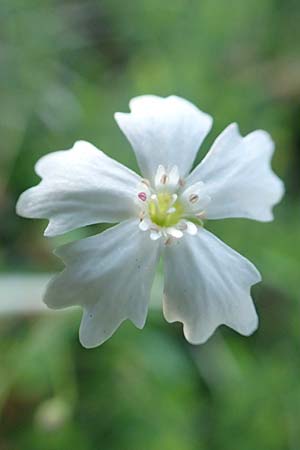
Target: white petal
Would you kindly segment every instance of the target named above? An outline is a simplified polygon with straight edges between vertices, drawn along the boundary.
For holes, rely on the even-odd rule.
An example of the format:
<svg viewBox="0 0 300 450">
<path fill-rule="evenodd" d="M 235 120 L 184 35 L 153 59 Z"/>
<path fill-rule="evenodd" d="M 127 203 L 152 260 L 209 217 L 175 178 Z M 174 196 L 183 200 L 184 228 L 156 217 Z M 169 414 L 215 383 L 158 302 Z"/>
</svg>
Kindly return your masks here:
<svg viewBox="0 0 300 450">
<path fill-rule="evenodd" d="M 230 124 L 217 139 L 208 154 L 187 179 L 187 184 L 190 185 L 200 181 L 204 182 L 211 200 L 206 209 L 206 217 L 210 219 L 217 219 L 231 217 L 244 217 L 262 221 L 269 221 L 273 219 L 272 208 L 282 197 L 284 190 L 283 183 L 273 172 L 271 166 L 271 160 L 274 150 L 274 144 L 269 134 L 261 130 L 255 131 L 242 138 L 236 124 Z"/>
<path fill-rule="evenodd" d="M 159 165 L 163 165 L 168 171 L 176 165 L 182 178 L 189 172 L 200 145 L 211 128 L 212 118 L 201 111 L 191 103 L 177 96 L 172 96 L 165 98 L 149 95 L 133 98 L 130 103 L 131 113 L 115 113 L 115 119 L 134 149 L 139 165 L 144 176 L 154 182 L 154 178 Z"/>
<path fill-rule="evenodd" d="M 38 185 L 24 192 L 17 203 L 17 211 L 19 215 L 32 218 L 49 218 L 49 224 L 45 232 L 48 237 L 64 233 L 78 227 L 101 222 L 108 222 L 113 223 L 135 216 L 137 207 L 135 203 L 137 186 L 140 182 L 140 177 L 129 169 L 109 157 L 88 142 L 78 141 L 70 150 L 51 153 L 41 158 L 37 163 L 35 169 L 42 180 Z"/>
<path fill-rule="evenodd" d="M 58 249 L 56 253 L 64 262 L 66 266 L 64 271 L 51 281 L 48 287 L 45 297 L 46 304 L 52 308 L 57 309 L 72 305 L 80 305 L 84 308 L 84 312 L 80 329 L 80 340 L 85 347 L 93 347 L 99 345 L 109 338 L 125 319 L 130 319 L 137 327 L 142 328 L 145 323 L 150 292 L 159 255 L 160 245 L 146 238 L 145 233 L 139 230 L 138 221 L 130 220 L 107 230 L 101 234 L 66 245 Z"/>
<path fill-rule="evenodd" d="M 172 245 L 165 247 L 165 284 L 164 315 L 169 322 L 179 321 L 184 324 L 184 333 L 187 340 L 192 343 L 196 344 L 205 342 L 219 325 L 224 324 L 245 335 L 251 334 L 257 327 L 258 319 L 250 294 L 250 287 L 260 281 L 260 275 L 254 266 L 245 258 L 226 245 L 212 234 L 201 228 L 195 237 L 186 235 Z"/>
</svg>

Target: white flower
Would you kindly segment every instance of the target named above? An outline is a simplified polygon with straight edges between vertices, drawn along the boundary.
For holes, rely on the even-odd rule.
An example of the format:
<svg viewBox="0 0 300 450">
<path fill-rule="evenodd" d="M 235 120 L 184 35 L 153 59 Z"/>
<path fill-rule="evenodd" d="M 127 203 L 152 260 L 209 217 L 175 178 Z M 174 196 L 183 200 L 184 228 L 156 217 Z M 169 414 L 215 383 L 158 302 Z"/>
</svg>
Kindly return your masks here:
<svg viewBox="0 0 300 450">
<path fill-rule="evenodd" d="M 112 335 L 123 320 L 130 319 L 139 329 L 144 326 L 155 268 L 160 256 L 164 256 L 165 281 L 163 307 L 165 318 L 170 322 L 179 321 L 183 323 L 185 336 L 190 343 L 204 343 L 220 324 L 224 324 L 247 336 L 257 328 L 258 319 L 250 294 L 250 287 L 261 280 L 260 274 L 249 261 L 230 248 L 203 227 L 203 220 L 236 217 L 244 217 L 261 221 L 273 220 L 272 208 L 283 196 L 283 184 L 269 166 L 275 145 L 266 132 L 258 130 L 242 138 L 236 124 L 229 125 L 217 139 L 203 161 L 189 174 L 198 149 L 211 127 L 212 118 L 184 99 L 174 96 L 163 98 L 149 95 L 135 98 L 130 102 L 131 113 L 116 113 L 115 117 L 119 126 L 133 147 L 143 178 L 106 155 L 87 142 L 78 141 L 71 150 L 56 152 L 42 157 L 36 165 L 36 172 L 42 179 L 41 183 L 22 194 L 17 205 L 17 212 L 24 217 L 50 219 L 45 236 L 55 236 L 86 225 L 100 222 L 121 223 L 100 234 L 61 247 L 56 252 L 67 268 L 49 284 L 44 300 L 49 307 L 57 309 L 80 304 L 84 310 L 80 331 L 80 340 L 85 347 L 93 347 L 102 343 Z"/>
</svg>

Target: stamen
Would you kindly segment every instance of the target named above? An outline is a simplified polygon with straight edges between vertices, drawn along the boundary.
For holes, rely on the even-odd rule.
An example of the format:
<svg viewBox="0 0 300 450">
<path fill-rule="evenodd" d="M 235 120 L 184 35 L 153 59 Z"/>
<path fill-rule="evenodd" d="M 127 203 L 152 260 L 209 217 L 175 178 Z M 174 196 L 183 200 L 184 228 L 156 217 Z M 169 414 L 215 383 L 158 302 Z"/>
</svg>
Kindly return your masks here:
<svg viewBox="0 0 300 450">
<path fill-rule="evenodd" d="M 152 194 L 151 196 L 151 200 L 155 203 L 155 205 L 159 210 L 160 208 L 160 206 L 158 196 L 156 194 Z"/>
<path fill-rule="evenodd" d="M 186 224 L 186 233 L 190 234 L 191 235 L 196 235 L 198 231 L 198 229 L 196 225 L 192 222 L 191 221 L 187 221 Z"/>
<path fill-rule="evenodd" d="M 205 219 L 205 211 L 201 211 L 201 212 L 195 214 L 196 217 L 201 220 L 204 219 Z"/>
<path fill-rule="evenodd" d="M 141 201 L 145 202 L 147 199 L 147 194 L 144 192 L 140 192 L 138 193 L 138 197 Z"/>
<path fill-rule="evenodd" d="M 197 225 L 192 222 L 187 220 L 182 220 L 177 226 L 178 229 L 191 235 L 196 235 L 198 231 Z"/>
<path fill-rule="evenodd" d="M 177 228 L 173 227 L 171 227 L 167 228 L 167 234 L 173 237 L 178 239 L 182 237 L 183 236 L 183 232 Z"/>
<path fill-rule="evenodd" d="M 180 178 L 177 166 L 167 169 L 163 166 L 159 164 L 154 181 L 154 188 L 149 184 L 148 180 L 143 179 L 137 194 L 139 201 L 146 203 L 143 205 L 139 204 L 141 210 L 139 215 L 140 221 L 139 226 L 140 230 L 148 232 L 151 240 L 157 240 L 161 238 L 166 246 L 180 238 L 185 234 L 196 235 L 203 225 L 202 218 L 204 218 L 206 204 L 210 201 L 210 197 L 208 196 L 203 182 L 199 182 L 182 190 L 179 189 L 185 185 L 184 179 Z"/>
<path fill-rule="evenodd" d="M 161 239 L 162 233 L 156 229 L 151 228 L 150 231 L 150 239 L 156 241 L 154 240 L 158 240 L 160 237 Z"/>
<path fill-rule="evenodd" d="M 196 194 L 191 194 L 189 197 L 189 201 L 194 204 L 195 203 L 199 200 L 199 196 Z"/>
<path fill-rule="evenodd" d="M 178 167 L 174 165 L 171 169 L 167 168 L 167 170 L 163 165 L 159 165 L 155 176 L 154 183 L 155 187 L 158 192 L 164 192 L 168 191 L 169 195 L 170 194 L 175 191 L 178 187 L 179 179 L 179 174 Z"/>
<path fill-rule="evenodd" d="M 174 207 L 169 208 L 166 212 L 167 214 L 171 214 L 175 212 L 176 212 L 176 208 Z"/>
<path fill-rule="evenodd" d="M 166 171 L 163 165 L 159 165 L 155 176 L 154 183 L 157 190 L 161 184 L 161 181 L 164 175 L 166 175 Z"/>
<path fill-rule="evenodd" d="M 186 231 L 187 229 L 187 223 L 185 221 L 181 221 L 177 226 L 177 228 L 181 230 L 182 231 Z"/>
<path fill-rule="evenodd" d="M 164 244 L 166 245 L 170 245 L 172 243 L 173 239 L 170 235 L 165 241 Z"/>
<path fill-rule="evenodd" d="M 168 175 L 166 174 L 164 174 L 161 176 L 160 183 L 165 185 L 166 184 L 168 183 L 169 179 Z"/>
<path fill-rule="evenodd" d="M 172 194 L 170 205 L 170 207 L 174 205 L 174 204 L 177 200 L 178 197 L 177 194 Z"/>
<path fill-rule="evenodd" d="M 194 215 L 205 210 L 207 206 L 211 200 L 211 198 L 208 194 L 207 188 L 203 182 L 200 181 L 188 187 L 187 187 L 179 197 L 185 208 L 186 215 L 190 215 L 190 214 Z"/>
<path fill-rule="evenodd" d="M 146 218 L 140 221 L 139 226 L 140 230 L 145 231 L 149 230 L 151 226 L 152 223 L 151 222 L 149 219 Z"/>
<path fill-rule="evenodd" d="M 142 183 L 148 187 L 149 189 L 151 186 L 151 185 L 148 179 L 143 178 L 141 179 L 141 183 Z"/>
</svg>

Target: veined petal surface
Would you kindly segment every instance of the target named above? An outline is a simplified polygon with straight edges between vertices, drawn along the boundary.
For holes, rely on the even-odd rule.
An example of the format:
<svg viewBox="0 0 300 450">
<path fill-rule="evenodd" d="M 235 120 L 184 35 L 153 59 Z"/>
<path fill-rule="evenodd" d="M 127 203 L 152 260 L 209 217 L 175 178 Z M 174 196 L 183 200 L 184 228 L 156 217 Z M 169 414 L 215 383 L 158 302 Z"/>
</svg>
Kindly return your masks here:
<svg viewBox="0 0 300 450">
<path fill-rule="evenodd" d="M 140 181 L 140 177 L 132 171 L 116 161 L 110 158 L 91 144 L 84 141 L 77 141 L 72 149 L 51 153 L 41 158 L 35 166 L 36 173 L 43 179 L 38 185 L 25 191 L 21 196 L 17 204 L 17 211 L 19 215 L 31 218 L 44 218 L 49 219 L 49 224 L 45 232 L 46 236 L 55 236 L 85 225 L 102 222 L 115 223 L 136 216 L 136 209 L 135 200 L 137 186 Z"/>
<path fill-rule="evenodd" d="M 224 324 L 244 335 L 250 335 L 257 327 L 258 321 L 256 312 L 250 294 L 250 287 L 261 280 L 260 275 L 256 269 L 249 261 L 229 247 L 208 231 L 201 229 L 196 236 L 186 235 L 175 244 L 170 246 L 166 246 L 165 253 L 165 283 L 164 314 L 168 322 L 179 321 L 183 323 L 185 336 L 188 341 L 194 344 L 204 343 L 212 334 L 219 325 Z"/>
<path fill-rule="evenodd" d="M 115 118 L 119 126 L 133 147 L 143 176 L 154 182 L 155 174 L 159 165 L 163 166 L 170 171 L 173 166 L 177 166 L 181 177 L 185 176 L 191 168 L 199 147 L 212 126 L 212 118 L 185 99 L 175 96 L 164 98 L 152 95 L 144 95 L 130 100 L 130 113 L 116 113 Z"/>
<path fill-rule="evenodd" d="M 89 348 L 99 345 L 109 338 L 125 319 L 129 319 L 139 328 L 143 327 L 146 319 L 148 304 L 156 266 L 160 252 L 160 243 L 151 241 L 138 226 L 138 220 L 128 220 L 97 235 L 63 246 L 54 253 L 61 258 L 66 266 L 65 270 L 50 282 L 45 297 L 45 302 L 50 308 L 58 309 L 73 305 L 81 305 L 84 309 L 80 330 L 80 339 L 82 344 Z"/>
<path fill-rule="evenodd" d="M 274 150 L 274 144 L 270 136 L 267 132 L 260 130 L 255 131 L 244 137 L 240 135 L 237 125 L 231 123 L 216 140 L 211 149 L 203 160 L 194 170 L 186 180 L 188 186 L 200 181 L 204 182 L 207 194 L 212 198 L 206 209 L 206 218 L 211 219 L 216 219 L 234 217 L 241 217 L 264 221 L 269 221 L 273 219 L 272 207 L 281 200 L 284 190 L 283 183 L 273 172 L 271 166 L 271 160 Z"/>
</svg>

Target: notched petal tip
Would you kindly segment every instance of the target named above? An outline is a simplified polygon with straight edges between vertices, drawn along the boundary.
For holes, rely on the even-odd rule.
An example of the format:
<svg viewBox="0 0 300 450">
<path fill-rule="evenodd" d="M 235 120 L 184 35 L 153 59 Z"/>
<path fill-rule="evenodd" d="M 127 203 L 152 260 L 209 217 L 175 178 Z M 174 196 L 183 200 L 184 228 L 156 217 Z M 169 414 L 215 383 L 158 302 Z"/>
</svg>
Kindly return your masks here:
<svg viewBox="0 0 300 450">
<path fill-rule="evenodd" d="M 218 330 L 222 327 L 228 327 L 243 336 L 248 337 L 252 335 L 257 331 L 259 324 L 259 318 L 254 308 L 253 316 L 252 320 L 248 323 L 242 325 L 244 326 L 239 327 L 235 324 L 230 324 L 229 322 L 225 323 L 219 323 L 215 325 L 215 327 L 210 329 L 207 333 L 200 335 L 196 335 L 193 330 L 188 327 L 187 324 L 181 322 L 183 327 L 183 332 L 184 336 L 188 343 L 195 345 L 201 345 L 206 343 L 215 333 Z"/>
<path fill-rule="evenodd" d="M 115 112 L 114 114 L 114 118 L 118 126 L 125 134 L 126 136 L 126 131 L 129 126 L 130 126 L 132 119 L 132 117 L 130 112 L 126 113 L 122 112 Z M 129 141 L 130 143 L 130 138 Z"/>
<path fill-rule="evenodd" d="M 29 188 L 22 193 L 18 199 L 16 203 L 16 214 L 22 217 L 27 218 L 33 219 L 35 218 L 40 219 L 47 218 L 42 215 L 37 207 L 37 198 L 42 190 L 42 181 L 34 186 Z"/>
<path fill-rule="evenodd" d="M 183 332 L 187 341 L 195 345 L 205 343 L 220 325 L 225 325 L 246 336 L 252 334 L 258 326 L 258 318 L 251 294 L 251 287 L 261 281 L 261 275 L 252 263 L 232 249 L 206 230 L 202 230 L 196 237 L 187 236 L 182 242 L 181 248 L 169 247 L 165 255 L 165 294 L 163 304 L 164 316 L 169 323 L 177 321 L 183 323 Z M 201 252 L 201 262 L 197 259 Z"/>
<path fill-rule="evenodd" d="M 207 219 L 219 219 L 232 217 L 242 217 L 259 221 L 266 222 L 273 220 L 272 208 L 280 202 L 284 194 L 284 184 L 273 171 L 271 162 L 275 147 L 274 141 L 268 132 L 264 130 L 256 130 L 246 135 L 242 136 L 236 123 L 232 123 L 217 137 L 211 149 L 203 160 L 194 170 L 187 180 L 188 187 L 202 179 L 205 183 L 212 200 L 207 208 Z"/>
<path fill-rule="evenodd" d="M 23 217 L 42 219 L 48 219 L 49 223 L 44 235 L 48 237 L 64 234 L 74 229 L 100 222 L 115 223 L 135 217 L 137 208 L 135 200 L 136 187 L 141 178 L 132 171 L 106 155 L 87 141 L 81 140 L 75 142 L 72 149 L 53 152 L 44 156 L 36 163 L 35 170 L 42 179 L 39 184 L 22 193 L 16 205 L 16 212 Z"/>
<path fill-rule="evenodd" d="M 123 318 L 116 323 L 113 327 L 109 327 L 105 328 L 105 326 L 100 327 L 96 324 L 97 319 L 92 311 L 84 308 L 81 322 L 79 330 L 79 340 L 81 344 L 84 348 L 89 349 L 95 348 L 103 344 L 110 339 L 125 321 L 130 320 L 137 328 L 141 330 L 144 326 L 146 321 L 146 316 L 142 321 L 138 318 L 128 317 Z"/>
<path fill-rule="evenodd" d="M 83 314 L 79 334 L 82 345 L 87 348 L 92 348 L 100 345 L 112 336 L 122 322 L 128 319 L 132 321 L 136 327 L 141 328 L 145 325 L 151 289 L 155 272 L 155 268 L 160 254 L 160 246 L 148 241 L 138 227 L 138 219 L 125 221 L 107 230 L 100 234 L 66 244 L 58 248 L 53 253 L 62 260 L 65 267 L 62 272 L 52 279 L 48 285 L 43 301 L 52 309 L 59 309 L 76 306 L 83 308 Z"/>
<path fill-rule="evenodd" d="M 129 121 L 130 121 L 131 115 L 131 113 L 129 112 L 115 112 L 114 114 L 114 118 L 116 122 L 119 125 L 120 129 L 122 124 L 123 126 L 123 122 L 125 123 Z"/>
<path fill-rule="evenodd" d="M 21 194 L 16 204 L 16 214 L 22 217 L 30 219 L 37 219 L 48 220 L 48 224 L 43 234 L 46 237 L 52 237 L 64 234 L 64 231 L 60 230 L 57 226 L 54 220 L 51 220 L 46 217 L 47 214 L 42 212 L 39 206 L 39 196 L 42 191 L 42 181 L 39 184 L 27 190 Z"/>
<path fill-rule="evenodd" d="M 103 152 L 95 146 L 86 140 L 82 139 L 75 141 L 71 148 L 60 150 L 50 152 L 41 157 L 36 163 L 34 168 L 37 175 L 42 178 L 48 177 L 51 169 L 55 174 L 55 168 L 59 166 L 61 163 L 67 165 L 67 161 L 62 161 L 62 157 L 68 157 L 70 158 L 73 153 L 78 158 L 77 154 L 80 152 L 85 152 L 97 156 Z"/>
<path fill-rule="evenodd" d="M 144 315 L 146 316 L 141 319 L 137 317 L 135 319 L 134 317 L 128 318 L 134 325 L 134 326 L 140 330 L 142 330 L 145 326 L 147 319 L 147 315 Z"/>
<path fill-rule="evenodd" d="M 237 330 L 240 334 L 247 337 L 255 333 L 257 330 L 259 326 L 259 319 L 257 313 L 256 314 L 256 315 L 250 323 L 242 330 Z"/>
<path fill-rule="evenodd" d="M 281 201 L 285 194 L 285 185 L 283 181 L 275 174 L 275 175 L 277 182 L 277 197 L 276 201 L 274 205 L 275 205 Z"/>
<path fill-rule="evenodd" d="M 82 346 L 83 347 L 88 350 L 91 349 L 98 347 L 100 345 L 102 344 L 92 344 L 92 345 L 88 342 L 86 342 L 84 338 L 81 337 L 80 332 L 79 335 L 79 341 Z"/>
<path fill-rule="evenodd" d="M 61 298 L 62 296 L 59 289 L 60 282 L 63 275 L 65 271 L 65 268 L 62 272 L 52 277 L 46 286 L 45 291 L 43 297 L 43 303 L 49 308 L 53 310 L 58 310 L 65 309 L 69 307 L 78 306 L 73 304 L 65 303 Z"/>
<path fill-rule="evenodd" d="M 232 122 L 225 128 L 223 132 L 234 133 L 240 136 L 241 136 L 240 128 L 237 122 Z"/>
<path fill-rule="evenodd" d="M 91 349 L 96 347 L 102 344 L 112 336 L 115 330 L 108 334 L 102 331 L 101 335 L 95 335 L 95 324 L 93 327 L 91 323 L 94 319 L 93 314 L 87 310 L 83 308 L 83 312 L 79 332 L 79 340 L 82 346 L 87 349 Z"/>
<path fill-rule="evenodd" d="M 27 218 L 28 216 L 28 198 L 27 200 L 28 194 L 28 190 L 27 190 L 21 194 L 16 204 L 15 211 L 16 209 L 16 214 L 22 217 Z"/>
<path fill-rule="evenodd" d="M 202 118 L 206 118 L 208 123 L 209 122 L 211 126 L 213 122 L 212 116 L 206 113 L 201 110 L 194 104 L 190 101 L 182 97 L 175 95 L 170 95 L 165 97 L 156 95 L 141 95 L 132 98 L 129 102 L 129 107 L 131 112 L 136 113 L 142 112 L 151 109 L 157 109 L 162 106 L 170 105 L 174 105 L 174 107 L 180 107 L 185 109 L 189 109 L 197 114 L 202 115 Z"/>
<path fill-rule="evenodd" d="M 185 338 L 188 343 L 195 346 L 205 344 L 213 335 L 220 325 L 218 325 L 208 333 L 205 335 L 195 337 L 192 332 L 185 323 L 182 323 L 183 334 Z"/>
<path fill-rule="evenodd" d="M 115 112 L 113 115 L 114 119 L 118 122 L 119 119 L 123 116 L 129 115 L 130 113 L 119 112 Z"/>
<path fill-rule="evenodd" d="M 262 150 L 260 151 L 265 154 L 266 160 L 270 165 L 270 171 L 271 169 L 271 162 L 275 149 L 275 143 L 273 139 L 267 131 L 260 129 L 251 132 L 243 137 L 245 144 L 250 146 L 253 145 L 253 148 L 258 147 Z"/>
<path fill-rule="evenodd" d="M 80 139 L 75 141 L 71 149 L 77 150 L 83 146 L 87 146 L 91 148 L 99 150 L 94 146 L 94 145 L 87 141 L 83 139 Z"/>
<path fill-rule="evenodd" d="M 53 237 L 57 236 L 63 233 L 56 233 L 52 227 L 50 223 L 49 223 L 45 230 L 44 231 L 43 235 L 46 237 Z"/>
<path fill-rule="evenodd" d="M 82 346 L 86 349 L 92 349 L 98 347 L 111 337 L 111 336 L 101 341 L 90 341 L 89 338 L 84 335 L 81 331 L 81 327 L 80 326 L 79 335 L 79 341 Z"/>
</svg>

